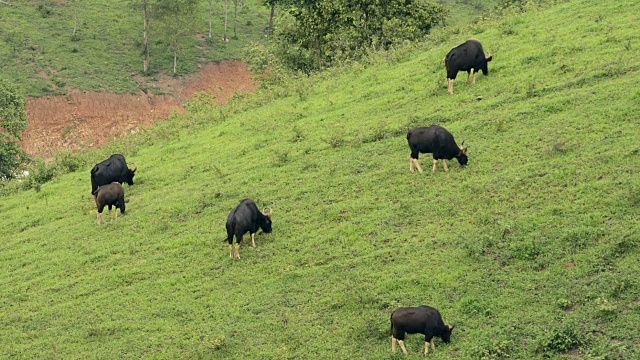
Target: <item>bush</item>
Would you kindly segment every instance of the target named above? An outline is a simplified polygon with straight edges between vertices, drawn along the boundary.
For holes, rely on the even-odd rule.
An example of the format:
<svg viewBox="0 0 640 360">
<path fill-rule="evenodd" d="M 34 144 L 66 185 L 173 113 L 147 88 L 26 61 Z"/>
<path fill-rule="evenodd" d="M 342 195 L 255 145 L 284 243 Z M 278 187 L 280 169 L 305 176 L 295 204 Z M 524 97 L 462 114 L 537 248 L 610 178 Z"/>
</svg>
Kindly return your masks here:
<svg viewBox="0 0 640 360">
<path fill-rule="evenodd" d="M 586 339 L 582 334 L 577 325 L 573 321 L 569 321 L 559 328 L 551 329 L 545 337 L 539 341 L 538 350 L 540 352 L 546 357 L 553 357 L 555 353 L 562 352 L 566 352 L 577 348 L 586 343 Z"/>
<path fill-rule="evenodd" d="M 21 149 L 18 143 L 22 138 L 21 133 L 27 126 L 26 99 L 20 94 L 15 86 L 7 81 L 0 79 L 0 130 L 0 170 L 0 179 L 10 179 L 15 177 L 21 166 L 28 158 L 27 154 Z"/>
<path fill-rule="evenodd" d="M 23 183 L 23 189 L 28 190 L 33 188 L 36 192 L 40 192 L 40 186 L 45 183 L 53 179 L 56 174 L 57 165 L 53 164 L 49 166 L 41 159 L 37 159 L 28 167 L 29 175 L 25 179 Z"/>
<path fill-rule="evenodd" d="M 186 102 L 183 106 L 188 112 L 193 113 L 207 113 L 211 112 L 211 110 L 216 108 L 215 97 L 208 93 L 203 91 L 194 94 L 192 99 Z"/>
<path fill-rule="evenodd" d="M 60 174 L 70 173 L 78 170 L 82 168 L 87 164 L 86 160 L 79 155 L 74 155 L 71 151 L 65 150 L 61 150 L 56 156 L 55 162 L 57 169 Z"/>
</svg>

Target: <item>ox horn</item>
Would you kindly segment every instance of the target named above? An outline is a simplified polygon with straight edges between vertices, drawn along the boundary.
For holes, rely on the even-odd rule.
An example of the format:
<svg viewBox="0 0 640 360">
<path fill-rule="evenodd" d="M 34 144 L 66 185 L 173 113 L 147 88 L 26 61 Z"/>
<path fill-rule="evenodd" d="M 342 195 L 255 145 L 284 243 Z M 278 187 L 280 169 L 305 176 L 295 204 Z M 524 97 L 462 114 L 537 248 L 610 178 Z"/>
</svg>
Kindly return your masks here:
<svg viewBox="0 0 640 360">
<path fill-rule="evenodd" d="M 269 208 L 269 212 L 265 211 L 268 209 L 264 208 L 266 209 L 263 209 L 263 214 L 268 217 L 271 218 L 272 216 L 272 210 L 273 209 Z"/>
<path fill-rule="evenodd" d="M 135 164 L 134 162 L 134 169 L 131 171 L 135 173 L 138 167 L 136 162 Z"/>
</svg>

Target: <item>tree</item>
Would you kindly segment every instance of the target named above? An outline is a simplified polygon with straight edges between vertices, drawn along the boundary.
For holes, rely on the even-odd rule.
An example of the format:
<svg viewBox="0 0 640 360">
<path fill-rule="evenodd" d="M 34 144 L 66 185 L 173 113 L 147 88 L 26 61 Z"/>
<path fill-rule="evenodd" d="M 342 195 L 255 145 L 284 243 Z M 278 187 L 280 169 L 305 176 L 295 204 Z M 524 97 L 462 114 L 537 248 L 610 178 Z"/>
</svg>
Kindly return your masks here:
<svg viewBox="0 0 640 360">
<path fill-rule="evenodd" d="M 212 32 L 213 14 L 213 0 L 208 0 L 209 8 L 209 31 L 208 36 L 210 42 L 212 39 Z"/>
<path fill-rule="evenodd" d="M 275 33 L 275 46 L 281 47 L 273 53 L 286 55 L 284 63 L 295 70 L 320 69 L 346 59 L 362 57 L 371 46 L 387 49 L 406 40 L 414 41 L 422 38 L 434 26 L 444 22 L 448 12 L 443 6 L 428 0 L 345 0 L 323 1 L 301 0 L 263 0 L 264 5 L 277 5 L 286 9 L 293 19 L 293 24 L 282 25 Z"/>
<path fill-rule="evenodd" d="M 148 36 L 149 26 L 148 0 L 143 0 L 142 3 L 143 27 L 143 71 L 146 75 L 147 71 L 148 73 L 149 57 Z"/>
<path fill-rule="evenodd" d="M 237 32 L 237 17 L 238 7 L 242 7 L 244 5 L 241 0 L 234 0 L 234 13 L 233 28 L 233 32 L 234 34 L 233 39 L 238 39 Z"/>
<path fill-rule="evenodd" d="M 270 32 L 273 31 L 275 14 L 275 5 L 280 1 L 276 0 L 264 0 L 264 5 L 268 6 L 270 9 L 270 14 L 268 28 Z"/>
<path fill-rule="evenodd" d="M 173 67 L 173 74 L 177 74 L 177 64 L 178 54 L 183 45 L 184 41 L 196 32 L 197 20 L 196 14 L 197 6 L 197 0 L 163 0 L 154 4 L 152 13 L 154 18 L 158 20 L 159 26 L 153 28 L 162 34 L 174 56 Z"/>
<path fill-rule="evenodd" d="M 227 28 L 228 10 L 228 0 L 224 0 L 224 29 L 223 40 L 225 43 L 228 42 L 227 32 Z"/>
<path fill-rule="evenodd" d="M 28 157 L 24 151 L 20 148 L 18 141 L 22 140 L 22 132 L 27 126 L 26 99 L 21 96 L 13 85 L 5 80 L 0 79 L 0 178 L 13 178 L 17 170 Z"/>
<path fill-rule="evenodd" d="M 141 11 L 142 15 L 143 25 L 143 73 L 147 75 L 149 68 L 149 27 L 150 11 L 151 7 L 148 0 L 130 0 L 130 6 L 135 9 Z"/>
</svg>

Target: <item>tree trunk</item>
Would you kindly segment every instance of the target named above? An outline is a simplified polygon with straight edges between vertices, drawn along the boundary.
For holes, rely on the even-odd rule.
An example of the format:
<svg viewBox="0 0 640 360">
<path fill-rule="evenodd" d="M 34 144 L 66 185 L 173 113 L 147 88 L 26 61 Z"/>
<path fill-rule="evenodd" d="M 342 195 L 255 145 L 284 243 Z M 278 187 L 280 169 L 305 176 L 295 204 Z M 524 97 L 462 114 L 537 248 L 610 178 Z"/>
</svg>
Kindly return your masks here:
<svg viewBox="0 0 640 360">
<path fill-rule="evenodd" d="M 224 31 L 223 40 L 225 43 L 228 42 L 227 33 L 227 26 L 228 8 L 228 0 L 225 0 L 225 5 L 224 24 Z"/>
<path fill-rule="evenodd" d="M 75 35 L 77 30 L 78 19 L 77 12 L 77 0 L 74 0 L 74 27 L 72 35 Z"/>
<path fill-rule="evenodd" d="M 143 72 L 146 74 L 148 71 L 149 58 L 148 39 L 148 33 L 149 23 L 148 14 L 147 10 L 148 0 L 143 0 L 143 5 L 142 9 L 143 17 L 143 29 L 144 27 L 143 34 Z"/>
<path fill-rule="evenodd" d="M 173 70 L 173 74 L 175 75 L 177 71 L 177 49 L 174 49 L 174 59 Z"/>
<path fill-rule="evenodd" d="M 213 0 L 209 0 L 209 39 L 213 38 L 212 37 L 212 32 L 213 6 Z"/>
<path fill-rule="evenodd" d="M 275 9 L 275 2 L 272 2 L 271 7 L 270 17 L 269 22 L 269 29 L 270 31 L 273 30 L 274 25 Z"/>
<path fill-rule="evenodd" d="M 239 0 L 234 0 L 234 18 L 233 27 L 234 39 L 238 39 L 236 30 L 237 20 L 237 12 L 238 4 Z"/>
</svg>

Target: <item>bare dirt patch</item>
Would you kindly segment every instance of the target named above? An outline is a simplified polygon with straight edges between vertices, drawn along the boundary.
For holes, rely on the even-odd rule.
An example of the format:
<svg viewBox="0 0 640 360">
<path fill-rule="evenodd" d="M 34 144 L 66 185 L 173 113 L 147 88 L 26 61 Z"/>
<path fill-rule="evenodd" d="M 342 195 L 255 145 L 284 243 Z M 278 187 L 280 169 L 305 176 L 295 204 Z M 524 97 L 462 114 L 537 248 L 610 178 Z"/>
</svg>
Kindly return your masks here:
<svg viewBox="0 0 640 360">
<path fill-rule="evenodd" d="M 125 133 L 138 130 L 142 127 L 149 128 L 156 122 L 167 118 L 172 111 L 183 111 L 181 105 L 198 91 L 206 91 L 216 98 L 217 103 L 224 104 L 236 93 L 250 92 L 255 91 L 256 86 L 246 65 L 240 61 L 227 61 L 203 66 L 200 71 L 183 78 L 175 78 L 168 76 L 160 76 L 157 81 L 150 81 L 141 77 L 135 78 L 143 87 L 159 89 L 164 95 L 155 95 L 148 91 L 137 94 L 122 94 L 70 91 L 68 95 L 31 98 L 27 100 L 28 127 L 23 133 L 22 147 L 29 155 L 50 158 L 53 153 L 65 149 L 73 151 L 102 146 Z"/>
</svg>

